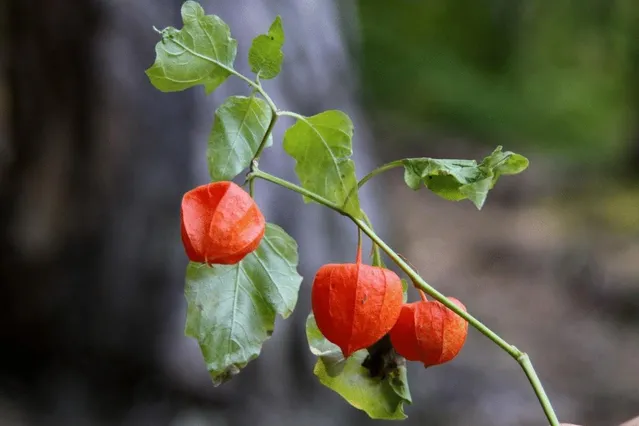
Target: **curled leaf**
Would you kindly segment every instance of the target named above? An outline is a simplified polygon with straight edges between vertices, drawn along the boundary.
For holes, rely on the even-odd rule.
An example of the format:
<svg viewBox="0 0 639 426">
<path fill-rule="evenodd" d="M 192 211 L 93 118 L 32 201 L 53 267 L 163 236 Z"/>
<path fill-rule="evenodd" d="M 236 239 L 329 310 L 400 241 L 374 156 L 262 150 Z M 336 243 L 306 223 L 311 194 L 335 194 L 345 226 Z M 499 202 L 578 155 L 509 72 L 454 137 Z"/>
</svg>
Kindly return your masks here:
<svg viewBox="0 0 639 426">
<path fill-rule="evenodd" d="M 442 198 L 453 201 L 468 199 L 479 209 L 483 207 L 490 189 L 494 187 L 499 177 L 503 175 L 512 175 L 520 173 L 528 167 L 528 161 L 524 156 L 508 151 L 502 153 L 502 147 L 498 146 L 494 151 L 479 164 L 474 160 L 419 158 L 407 158 L 402 161 L 405 169 L 404 180 L 409 187 L 417 191 L 423 185 Z"/>
</svg>

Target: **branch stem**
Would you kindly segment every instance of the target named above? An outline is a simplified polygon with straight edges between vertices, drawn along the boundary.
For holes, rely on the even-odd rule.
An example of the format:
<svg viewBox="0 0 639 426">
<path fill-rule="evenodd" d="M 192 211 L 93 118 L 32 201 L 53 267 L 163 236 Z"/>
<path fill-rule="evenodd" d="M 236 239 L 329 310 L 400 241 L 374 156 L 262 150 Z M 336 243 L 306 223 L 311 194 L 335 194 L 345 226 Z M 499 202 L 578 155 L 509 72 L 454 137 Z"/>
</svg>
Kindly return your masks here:
<svg viewBox="0 0 639 426">
<path fill-rule="evenodd" d="M 449 300 L 448 298 L 424 281 L 422 277 L 417 274 L 407 262 L 406 262 L 361 220 L 352 218 L 356 225 L 394 261 L 409 277 L 418 288 L 426 293 L 466 320 L 475 328 L 495 343 L 514 358 L 516 359 L 523 353 L 508 343 L 474 317 Z"/>
<path fill-rule="evenodd" d="M 257 149 L 255 154 L 253 157 L 253 161 L 258 162 L 261 155 L 266 146 L 268 140 L 277 121 L 278 117 L 276 110 L 272 110 L 272 116 L 266 131 L 260 144 Z"/>
<path fill-rule="evenodd" d="M 306 121 L 306 117 L 304 117 L 304 116 L 294 112 L 281 110 L 282 111 L 278 111 L 278 115 L 283 116 L 289 116 L 294 118 L 300 120 Z"/>
<path fill-rule="evenodd" d="M 352 195 L 354 193 L 358 190 L 367 182 L 374 177 L 388 170 L 398 167 L 402 166 L 403 164 L 402 160 L 397 160 L 392 162 L 385 164 L 375 169 L 362 178 L 358 183 L 357 186 L 352 188 L 345 199 L 344 205 L 347 205 L 348 201 Z"/>
<path fill-rule="evenodd" d="M 520 365 L 529 381 L 536 395 L 550 425 L 555 426 L 561 425 L 555 413 L 551 403 L 531 362 L 528 354 L 522 352 L 522 355 L 516 359 Z"/>
<path fill-rule="evenodd" d="M 331 201 L 302 187 L 273 175 L 264 172 L 255 167 L 247 176 L 247 180 L 258 178 L 268 181 L 298 193 L 311 199 L 343 215 L 349 216 L 347 213 L 343 212 L 339 206 Z"/>
<path fill-rule="evenodd" d="M 378 175 L 391 169 L 403 166 L 403 160 L 396 160 L 383 165 L 373 170 L 361 179 L 358 183 L 358 188 L 360 188 L 367 182 L 374 177 Z"/>
<path fill-rule="evenodd" d="M 252 198 L 254 198 L 254 180 L 251 180 L 247 183 L 249 183 L 249 193 Z"/>
<path fill-rule="evenodd" d="M 372 264 L 375 266 L 382 266 L 382 261 L 380 253 L 380 250 L 378 245 L 374 243 L 372 243 Z M 367 225 L 372 229 L 373 229 L 372 223 L 366 214 L 366 213 L 362 212 L 363 214 L 364 219 Z M 361 233 L 361 228 L 360 231 Z"/>
<path fill-rule="evenodd" d="M 344 211 L 335 203 L 302 187 L 268 173 L 263 172 L 255 167 L 247 176 L 248 179 L 260 178 L 298 193 L 339 213 L 350 218 L 358 227 L 360 231 L 364 233 L 396 263 L 409 277 L 417 288 L 438 301 L 464 319 L 472 326 L 491 340 L 518 362 L 529 380 L 547 418 L 551 426 L 560 426 L 559 422 L 548 398 L 529 358 L 528 355 L 507 342 L 477 319 L 452 302 L 448 298 L 431 286 L 404 260 L 374 232 L 365 219 L 358 218 Z"/>
</svg>

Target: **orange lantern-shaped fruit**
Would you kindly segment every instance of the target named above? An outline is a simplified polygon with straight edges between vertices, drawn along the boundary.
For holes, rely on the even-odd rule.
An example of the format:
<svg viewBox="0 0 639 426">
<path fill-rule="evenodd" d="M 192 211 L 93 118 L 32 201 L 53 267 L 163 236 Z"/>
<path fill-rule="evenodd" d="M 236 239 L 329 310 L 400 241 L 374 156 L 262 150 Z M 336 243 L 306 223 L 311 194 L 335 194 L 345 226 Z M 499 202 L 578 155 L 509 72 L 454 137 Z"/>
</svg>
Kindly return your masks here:
<svg viewBox="0 0 639 426">
<path fill-rule="evenodd" d="M 210 183 L 197 187 L 189 191 L 184 195 L 181 206 L 181 235 L 186 254 L 191 261 L 209 264 L 235 264 L 257 248 L 265 233 L 265 220 L 259 208 L 251 196 L 235 183 L 228 181 Z"/>
<path fill-rule="evenodd" d="M 421 301 L 405 304 L 402 308 L 399 318 L 390 333 L 391 342 L 396 351 L 408 360 L 422 362 L 427 367 L 445 363 L 456 357 L 461 350 L 467 337 L 468 322 L 438 301 L 429 301 L 425 299 Z M 465 306 L 457 299 L 450 297 L 449 300 L 466 311 Z"/>
<path fill-rule="evenodd" d="M 312 308 L 318 328 L 326 339 L 340 347 L 346 359 L 355 351 L 369 347 L 382 338 L 394 325 L 401 311 L 403 292 L 401 280 L 394 272 L 384 268 L 361 264 L 361 250 L 358 250 L 357 262 L 353 264 L 328 264 L 321 267 L 316 274 L 312 288 Z"/>
</svg>

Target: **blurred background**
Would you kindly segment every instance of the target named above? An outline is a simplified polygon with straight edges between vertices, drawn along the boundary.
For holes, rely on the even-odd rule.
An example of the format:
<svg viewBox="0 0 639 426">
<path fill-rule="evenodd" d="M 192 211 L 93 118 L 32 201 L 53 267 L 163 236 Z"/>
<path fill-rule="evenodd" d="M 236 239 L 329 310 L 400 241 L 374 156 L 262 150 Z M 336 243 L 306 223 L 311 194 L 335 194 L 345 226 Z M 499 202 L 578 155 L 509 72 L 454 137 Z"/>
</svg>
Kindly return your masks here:
<svg viewBox="0 0 639 426">
<path fill-rule="evenodd" d="M 309 115 L 334 107 L 349 113 L 356 125 L 354 148 L 359 177 L 386 161 L 408 156 L 482 158 L 499 144 L 530 157 L 531 166 L 523 175 L 501 179 L 480 213 L 470 202 L 450 203 L 424 191 L 414 193 L 404 185 L 399 169 L 369 183 L 361 197 L 380 235 L 411 261 L 429 283 L 464 302 L 470 311 L 509 341 L 529 353 L 561 420 L 589 426 L 613 426 L 639 414 L 639 2 L 632 0 L 428 0 L 204 0 L 204 9 L 225 19 L 239 43 L 237 69 L 247 73 L 246 55 L 252 37 L 266 31 L 276 14 L 281 14 L 287 38 L 282 76 L 264 85 L 280 107 Z M 180 26 L 180 0 L 29 0 L 3 3 L 0 13 L 0 59 L 3 71 L 0 95 L 0 426 L 55 425 L 378 425 L 316 381 L 304 333 L 312 277 L 320 264 L 353 259 L 357 233 L 347 221 L 316 205 L 304 205 L 298 196 L 259 182 L 257 198 L 269 220 L 282 226 L 299 242 L 303 283 L 297 311 L 287 322 L 280 319 L 261 356 L 230 382 L 216 389 L 211 385 L 196 342 L 183 336 L 185 305 L 183 294 L 186 259 L 178 237 L 179 206 L 183 192 L 207 181 L 205 148 L 214 110 L 227 95 L 247 93 L 245 86 L 231 79 L 209 98 L 199 88 L 169 95 L 154 90 L 143 72 L 154 61 L 155 27 Z M 519 365 L 473 329 L 463 351 L 453 362 L 427 370 L 411 364 L 409 377 L 413 399 L 405 425 L 536 426 L 546 423 Z M 293 165 L 277 143 L 263 156 L 262 168 L 295 181 Z M 276 142 L 290 122 L 281 120 L 275 132 Z"/>
</svg>

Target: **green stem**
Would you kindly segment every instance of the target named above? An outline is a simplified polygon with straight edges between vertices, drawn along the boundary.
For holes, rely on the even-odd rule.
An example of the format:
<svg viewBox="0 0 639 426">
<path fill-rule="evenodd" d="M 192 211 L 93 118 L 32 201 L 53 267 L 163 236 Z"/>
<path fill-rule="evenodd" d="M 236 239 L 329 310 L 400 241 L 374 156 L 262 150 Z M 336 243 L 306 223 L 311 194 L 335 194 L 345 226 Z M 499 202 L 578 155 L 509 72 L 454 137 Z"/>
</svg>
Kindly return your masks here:
<svg viewBox="0 0 639 426">
<path fill-rule="evenodd" d="M 379 246 L 375 243 L 373 241 L 372 246 L 372 252 L 373 250 L 372 257 L 372 264 L 375 266 L 382 266 L 382 262 L 380 252 Z M 372 223 L 366 214 L 366 213 L 362 212 L 363 214 L 364 219 L 367 225 L 372 229 L 373 229 Z M 358 230 L 361 232 L 361 229 Z"/>
<path fill-rule="evenodd" d="M 432 297 L 440 302 L 460 316 L 516 359 L 522 355 L 521 351 L 509 344 L 478 320 L 459 307 L 427 283 L 390 247 L 366 224 L 364 220 L 356 218 L 342 210 L 338 205 L 311 191 L 280 178 L 264 172 L 258 169 L 255 169 L 248 175 L 247 179 L 260 178 L 266 180 L 301 194 L 339 213 L 348 217 L 404 271 L 409 276 L 416 286 Z"/>
<path fill-rule="evenodd" d="M 358 183 L 357 186 L 352 188 L 345 199 L 344 205 L 347 205 L 348 201 L 352 195 L 354 193 L 361 188 L 364 184 L 377 175 L 394 168 L 402 166 L 403 164 L 402 160 L 398 160 L 385 164 L 375 169 L 362 178 Z"/>
<path fill-rule="evenodd" d="M 361 179 L 358 183 L 358 188 L 361 188 L 364 184 L 377 175 L 394 168 L 403 166 L 403 160 L 397 160 L 392 162 L 385 164 L 373 170 Z"/>
<path fill-rule="evenodd" d="M 254 180 L 252 179 L 248 181 L 249 185 L 249 193 L 252 198 L 254 198 Z"/>
<path fill-rule="evenodd" d="M 261 142 L 253 158 L 254 163 L 251 164 L 256 164 L 263 151 L 266 146 L 269 137 L 277 121 L 278 117 L 276 110 L 272 110 L 272 116 L 269 124 Z"/>
<path fill-rule="evenodd" d="M 361 264 L 362 260 L 362 233 L 361 229 L 358 228 L 358 234 L 357 251 L 355 264 Z"/>
<path fill-rule="evenodd" d="M 409 277 L 417 287 L 429 295 L 466 320 L 474 327 L 494 342 L 513 357 L 516 359 L 523 353 L 513 346 L 509 344 L 478 320 L 466 312 L 441 293 L 427 283 L 391 248 L 371 229 L 361 219 L 352 218 L 356 225 L 376 243 Z"/>
<path fill-rule="evenodd" d="M 294 112 L 288 111 L 278 111 L 278 115 L 283 116 L 289 116 L 297 119 L 300 120 L 306 121 L 308 119 L 302 115 L 298 114 Z"/>
<path fill-rule="evenodd" d="M 460 308 L 446 297 L 424 281 L 406 262 L 362 221 L 358 219 L 352 218 L 359 228 L 383 249 L 387 255 L 407 274 L 418 288 L 426 293 L 469 322 L 475 328 L 491 340 L 515 359 L 520 364 L 532 386 L 534 391 L 551 426 L 559 426 L 559 422 L 548 398 L 530 360 L 528 355 L 507 342 L 473 316 Z"/>
<path fill-rule="evenodd" d="M 351 217 L 347 213 L 343 212 L 339 206 L 331 201 L 315 193 L 297 185 L 273 175 L 263 172 L 255 167 L 247 176 L 247 179 L 250 180 L 256 178 L 260 178 L 298 193 L 307 197 L 343 215 Z"/>
<path fill-rule="evenodd" d="M 522 355 L 516 359 L 518 363 L 519 363 L 528 379 L 543 409 L 549 423 L 553 426 L 559 426 L 559 421 L 555 413 L 551 403 L 543 388 L 543 387 L 527 353 L 522 353 Z"/>
<path fill-rule="evenodd" d="M 420 275 L 375 233 L 365 220 L 359 219 L 344 211 L 336 204 L 315 193 L 304 188 L 255 168 L 248 174 L 247 179 L 261 178 L 305 196 L 351 219 L 358 227 L 362 231 L 390 257 L 411 279 L 418 288 L 441 303 L 461 317 L 505 351 L 519 363 L 531 384 L 536 395 L 551 426 L 559 426 L 559 422 L 548 398 L 527 354 L 507 342 L 473 316 L 459 307 L 423 280 Z"/>
</svg>

